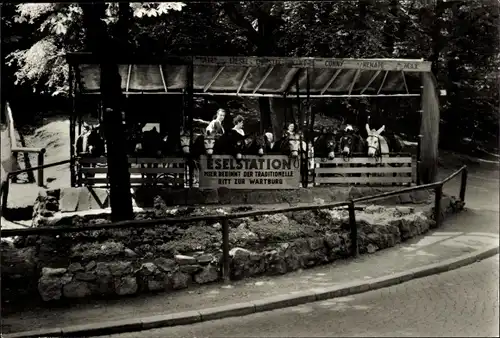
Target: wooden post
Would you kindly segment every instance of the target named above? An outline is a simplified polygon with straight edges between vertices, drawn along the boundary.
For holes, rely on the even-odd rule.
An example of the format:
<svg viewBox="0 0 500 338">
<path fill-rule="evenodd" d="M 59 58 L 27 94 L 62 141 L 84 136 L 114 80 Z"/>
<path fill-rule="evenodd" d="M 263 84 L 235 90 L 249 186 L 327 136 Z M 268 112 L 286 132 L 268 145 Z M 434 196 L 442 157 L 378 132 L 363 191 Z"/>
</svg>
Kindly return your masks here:
<svg viewBox="0 0 500 338">
<path fill-rule="evenodd" d="M 226 283 L 230 281 L 230 266 L 229 243 L 229 223 L 226 217 L 222 220 L 222 253 L 223 251 L 222 260 L 222 273 L 223 281 Z"/>
<path fill-rule="evenodd" d="M 190 139 L 190 143 L 189 147 L 190 151 L 188 164 L 189 172 L 189 187 L 192 188 L 194 181 L 194 171 L 195 169 L 193 153 L 193 138 L 194 134 L 193 129 L 193 95 L 194 73 L 194 69 L 193 60 L 191 57 L 191 61 L 188 65 L 187 79 L 188 83 L 187 90 L 187 109 L 189 121 Z"/>
<path fill-rule="evenodd" d="M 440 184 L 435 188 L 435 201 L 434 210 L 435 228 L 439 228 L 441 221 L 441 208 L 442 190 L 443 186 L 444 185 Z"/>
<path fill-rule="evenodd" d="M 44 185 L 44 170 L 45 169 L 42 168 L 38 169 L 38 185 L 39 187 L 43 187 Z M 45 148 L 41 148 L 43 149 L 38 153 L 38 166 L 43 166 L 44 164 L 44 156 L 46 151 Z"/>
<path fill-rule="evenodd" d="M 352 257 L 357 257 L 359 253 L 358 243 L 357 236 L 357 226 L 355 216 L 355 210 L 354 203 L 351 199 L 349 202 L 348 208 L 349 214 L 350 233 L 351 241 L 351 253 Z"/>
<path fill-rule="evenodd" d="M 2 183 L 2 185 L 0 189 L 2 198 L 1 210 L 2 214 L 2 216 L 7 209 L 7 204 L 9 191 L 11 175 L 9 174 L 7 174 L 7 175 Z"/>
<path fill-rule="evenodd" d="M 465 202 L 465 197 L 467 181 L 468 173 L 468 169 L 469 168 L 465 167 L 462 172 L 461 179 L 460 192 L 459 196 L 461 201 L 464 202 Z"/>
<path fill-rule="evenodd" d="M 421 150 L 421 143 L 423 135 L 419 134 L 418 137 L 417 148 L 416 153 L 417 151 L 416 158 L 416 184 L 419 185 L 420 185 L 420 168 Z"/>
<path fill-rule="evenodd" d="M 73 86 L 74 76 L 74 71 L 72 66 L 70 64 L 69 69 L 69 86 L 70 108 L 71 113 L 70 118 L 70 161 L 71 159 L 70 166 L 70 186 L 73 187 L 76 185 L 75 160 L 75 150 L 74 146 L 76 137 L 75 134 L 76 121 L 75 114 L 76 116 L 75 105 L 75 101 L 74 90 L 76 90 L 76 86 L 77 85 Z"/>
</svg>

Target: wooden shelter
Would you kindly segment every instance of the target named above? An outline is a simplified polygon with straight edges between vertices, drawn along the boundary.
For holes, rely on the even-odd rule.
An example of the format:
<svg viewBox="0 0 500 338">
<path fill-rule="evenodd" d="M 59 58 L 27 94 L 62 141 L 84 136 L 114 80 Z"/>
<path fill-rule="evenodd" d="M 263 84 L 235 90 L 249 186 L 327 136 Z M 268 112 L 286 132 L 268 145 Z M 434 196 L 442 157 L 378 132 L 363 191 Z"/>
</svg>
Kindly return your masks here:
<svg viewBox="0 0 500 338">
<path fill-rule="evenodd" d="M 421 164 L 419 171 L 423 183 L 435 180 L 437 169 L 439 121 L 439 98 L 434 77 L 431 72 L 431 62 L 420 59 L 348 59 L 293 57 L 192 56 L 176 57 L 128 56 L 116 61 L 119 66 L 123 93 L 127 95 L 142 94 L 186 95 L 187 116 L 191 118 L 192 96 L 230 96 L 312 98 L 412 97 L 421 97 L 422 103 L 421 126 L 422 141 L 420 158 Z M 100 65 L 95 56 L 89 53 L 72 53 L 67 55 L 70 68 L 71 78 L 75 80 L 71 87 L 79 94 L 99 94 L 100 84 Z"/>
</svg>

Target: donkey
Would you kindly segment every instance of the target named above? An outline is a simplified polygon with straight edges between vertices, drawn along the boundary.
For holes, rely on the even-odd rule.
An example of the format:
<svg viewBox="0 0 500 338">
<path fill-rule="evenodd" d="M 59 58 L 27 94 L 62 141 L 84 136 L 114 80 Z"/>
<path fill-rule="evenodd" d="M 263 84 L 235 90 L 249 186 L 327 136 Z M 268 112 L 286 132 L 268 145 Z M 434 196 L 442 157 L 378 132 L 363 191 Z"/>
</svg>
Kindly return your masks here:
<svg viewBox="0 0 500 338">
<path fill-rule="evenodd" d="M 323 128 L 320 135 L 314 138 L 314 144 L 313 142 L 315 156 L 321 158 L 327 158 L 331 160 L 335 159 L 335 155 L 337 144 L 336 136 L 334 132 L 327 129 L 328 128 Z"/>
<path fill-rule="evenodd" d="M 262 134 L 256 133 L 246 136 L 244 142 L 244 153 L 247 155 L 255 155 L 262 156 L 269 152 L 269 138 Z"/>
<path fill-rule="evenodd" d="M 274 154 L 280 154 L 287 155 L 292 158 L 299 158 L 299 154 L 301 146 L 301 141 L 299 133 L 288 134 L 290 133 L 284 133 L 281 139 L 278 140 L 274 145 L 271 152 Z"/>
<path fill-rule="evenodd" d="M 348 124 L 338 135 L 339 139 L 338 143 L 339 147 L 338 150 L 345 162 L 349 162 L 352 157 L 358 156 L 364 152 L 366 146 L 365 142 L 361 136 L 355 131 L 352 125 Z M 355 177 L 360 177 L 362 173 L 355 173 L 353 174 L 349 174 Z M 356 167 L 362 167 L 362 164 L 353 164 L 349 166 Z"/>
<path fill-rule="evenodd" d="M 215 138 L 215 134 L 208 131 L 203 134 L 196 134 L 198 133 L 193 134 L 193 140 L 192 149 L 190 149 L 190 153 L 193 158 L 197 158 L 202 155 L 212 156 L 214 153 L 214 148 L 216 139 Z"/>
<path fill-rule="evenodd" d="M 340 148 L 340 152 L 343 157 L 352 157 L 354 153 L 363 153 L 365 149 L 365 142 L 361 136 L 357 133 L 356 133 L 351 125 L 347 125 L 343 131 L 339 135 L 340 139 L 339 144 Z"/>
<path fill-rule="evenodd" d="M 233 130 L 229 130 L 224 134 L 222 135 L 216 140 L 214 148 L 214 152 L 221 155 L 230 155 L 237 159 L 237 160 L 241 160 L 245 150 L 245 137 Z"/>
</svg>

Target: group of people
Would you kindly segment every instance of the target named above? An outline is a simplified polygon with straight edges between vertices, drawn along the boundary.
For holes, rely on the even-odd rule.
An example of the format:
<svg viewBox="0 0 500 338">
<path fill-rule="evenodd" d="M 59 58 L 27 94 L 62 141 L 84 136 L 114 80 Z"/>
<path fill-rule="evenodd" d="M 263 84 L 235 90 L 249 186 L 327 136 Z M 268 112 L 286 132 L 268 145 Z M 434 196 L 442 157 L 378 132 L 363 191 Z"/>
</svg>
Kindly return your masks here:
<svg viewBox="0 0 500 338">
<path fill-rule="evenodd" d="M 217 112 L 213 119 L 206 128 L 206 132 L 217 135 L 223 135 L 225 132 L 223 125 L 224 120 L 226 115 L 226 111 L 220 107 Z M 233 120 L 233 126 L 232 130 L 244 137 L 245 133 L 243 128 L 245 120 L 243 116 L 237 115 Z M 285 132 L 289 135 L 295 135 L 297 128 L 295 123 L 289 123 L 286 127 Z M 265 133 L 268 138 L 272 137 L 272 133 Z M 272 142 L 275 140 L 269 140 Z"/>
<path fill-rule="evenodd" d="M 226 111 L 221 108 L 217 110 L 216 117 L 211 121 L 206 128 L 206 131 L 212 134 L 212 133 L 218 135 L 223 135 L 225 132 L 223 125 L 224 120 L 226 115 Z M 239 134 L 244 137 L 245 133 L 243 129 L 244 123 L 244 119 L 241 115 L 237 115 L 233 120 L 234 127 L 231 129 Z"/>
</svg>

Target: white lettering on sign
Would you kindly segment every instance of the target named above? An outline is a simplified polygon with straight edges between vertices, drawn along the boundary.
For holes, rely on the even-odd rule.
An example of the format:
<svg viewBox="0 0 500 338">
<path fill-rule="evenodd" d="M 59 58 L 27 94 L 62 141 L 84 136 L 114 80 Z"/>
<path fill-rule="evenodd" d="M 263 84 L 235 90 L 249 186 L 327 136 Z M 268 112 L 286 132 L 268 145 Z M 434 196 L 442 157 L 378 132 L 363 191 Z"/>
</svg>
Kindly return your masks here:
<svg viewBox="0 0 500 338">
<path fill-rule="evenodd" d="M 418 63 L 402 62 L 398 62 L 397 64 L 397 68 L 401 70 L 406 70 L 404 69 L 413 70 L 417 70 L 419 65 Z"/>
<path fill-rule="evenodd" d="M 335 60 L 331 59 L 333 60 L 327 60 L 325 61 L 325 65 L 326 67 L 339 68 L 343 66 L 344 65 L 344 61 L 342 60 Z"/>
<path fill-rule="evenodd" d="M 209 158 L 205 156 L 201 156 L 200 183 L 200 188 L 214 188 L 225 187 L 231 189 L 295 189 L 299 187 L 300 177 L 299 160 L 289 158 L 288 156 L 278 155 L 258 157 L 259 156 L 245 156 L 243 159 L 239 160 L 227 155 L 215 155 Z"/>
<path fill-rule="evenodd" d="M 384 63 L 380 61 L 364 61 L 360 62 L 360 68 L 363 69 L 372 69 L 379 70 L 383 69 L 383 67 Z"/>
</svg>

